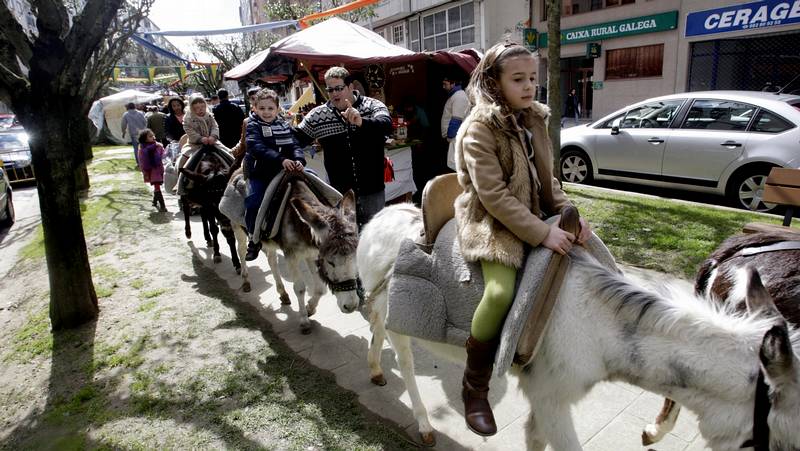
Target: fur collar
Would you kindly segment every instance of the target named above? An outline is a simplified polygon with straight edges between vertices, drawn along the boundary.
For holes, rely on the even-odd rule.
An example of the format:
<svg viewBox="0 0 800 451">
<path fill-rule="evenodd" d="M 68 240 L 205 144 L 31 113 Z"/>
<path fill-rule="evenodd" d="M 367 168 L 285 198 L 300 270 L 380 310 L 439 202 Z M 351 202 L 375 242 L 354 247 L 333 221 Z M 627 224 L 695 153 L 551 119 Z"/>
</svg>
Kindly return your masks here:
<svg viewBox="0 0 800 451">
<path fill-rule="evenodd" d="M 473 120 L 488 124 L 492 124 L 502 129 L 514 130 L 512 125 L 514 121 L 510 120 L 510 115 L 502 113 L 500 105 L 496 103 L 487 104 L 485 103 L 479 103 L 472 108 L 469 117 Z M 529 129 L 535 121 L 546 121 L 550 115 L 550 109 L 547 105 L 534 101 L 532 106 L 522 111 L 522 120 L 519 125 Z"/>
</svg>

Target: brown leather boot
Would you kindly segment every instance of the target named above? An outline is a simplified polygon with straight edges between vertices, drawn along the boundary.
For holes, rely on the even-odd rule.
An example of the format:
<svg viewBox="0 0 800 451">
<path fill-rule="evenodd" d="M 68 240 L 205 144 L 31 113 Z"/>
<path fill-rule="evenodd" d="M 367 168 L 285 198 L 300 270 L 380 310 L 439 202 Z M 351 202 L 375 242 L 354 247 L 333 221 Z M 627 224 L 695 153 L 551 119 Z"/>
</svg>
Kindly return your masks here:
<svg viewBox="0 0 800 451">
<path fill-rule="evenodd" d="M 489 342 L 481 342 L 470 335 L 466 343 L 467 362 L 462 383 L 462 398 L 464 402 L 466 423 L 471 430 L 481 436 L 493 436 L 497 431 L 495 420 L 488 399 L 489 383 L 492 375 L 494 359 L 498 343 L 496 339 Z"/>
</svg>

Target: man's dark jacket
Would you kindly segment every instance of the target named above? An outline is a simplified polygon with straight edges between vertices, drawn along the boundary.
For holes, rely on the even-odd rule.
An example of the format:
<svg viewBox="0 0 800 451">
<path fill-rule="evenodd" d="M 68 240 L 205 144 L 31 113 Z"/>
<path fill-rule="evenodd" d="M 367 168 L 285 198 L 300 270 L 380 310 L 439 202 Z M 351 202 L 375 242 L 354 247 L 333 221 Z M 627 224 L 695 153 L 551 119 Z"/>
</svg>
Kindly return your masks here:
<svg viewBox="0 0 800 451">
<path fill-rule="evenodd" d="M 384 189 L 384 152 L 385 140 L 392 130 L 391 118 L 385 105 L 378 100 L 360 95 L 356 91 L 356 97 L 353 105 L 359 112 L 362 118 L 362 126 L 349 125 L 339 111 L 329 102 L 313 109 L 295 130 L 298 141 L 303 148 L 314 140 L 318 140 L 325 153 L 325 166 L 331 185 L 342 193 L 353 188 L 356 194 L 367 195 L 379 192 Z"/>
<path fill-rule="evenodd" d="M 220 140 L 225 147 L 232 148 L 237 144 L 240 138 L 241 132 L 242 122 L 245 116 L 241 109 L 236 105 L 227 100 L 221 100 L 219 104 L 213 107 L 212 111 L 215 119 L 219 127 L 220 135 Z"/>
</svg>

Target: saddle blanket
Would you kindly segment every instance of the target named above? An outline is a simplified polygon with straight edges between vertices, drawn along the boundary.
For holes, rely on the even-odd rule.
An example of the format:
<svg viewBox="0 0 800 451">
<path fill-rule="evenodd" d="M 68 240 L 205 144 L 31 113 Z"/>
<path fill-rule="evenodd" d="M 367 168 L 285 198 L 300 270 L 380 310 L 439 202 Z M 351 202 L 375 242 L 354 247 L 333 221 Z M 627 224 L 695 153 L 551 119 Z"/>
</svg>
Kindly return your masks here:
<svg viewBox="0 0 800 451">
<path fill-rule="evenodd" d="M 440 231 L 430 254 L 423 251 L 412 240 L 406 239 L 401 245 L 389 286 L 386 328 L 395 332 L 427 340 L 463 347 L 470 332 L 472 317 L 483 294 L 484 286 L 480 264 L 476 262 L 467 262 L 462 257 L 457 240 L 455 219 L 451 219 Z M 543 247 L 537 247 L 530 251 L 521 270 L 517 272 L 515 299 L 503 325 L 495 365 L 495 372 L 502 376 L 512 364 L 518 341 L 532 309 L 536 291 L 553 256 L 553 251 Z M 599 238 L 594 233 L 584 246 L 602 265 L 614 271 L 618 271 L 613 257 Z M 560 218 L 556 216 L 546 220 L 550 224 Z"/>
<path fill-rule="evenodd" d="M 194 170 L 204 156 L 208 153 L 210 153 L 218 158 L 221 163 L 227 168 L 230 168 L 234 161 L 233 155 L 215 146 L 205 146 L 194 153 L 183 166 L 189 170 Z M 185 189 L 187 187 L 188 181 L 184 175 L 179 173 L 179 169 L 181 169 L 176 167 L 175 170 L 178 174 L 177 180 L 178 192 L 179 195 L 186 194 Z"/>
<path fill-rule="evenodd" d="M 253 237 L 254 241 L 273 239 L 279 233 L 281 220 L 291 194 L 291 179 L 296 176 L 289 174 L 282 170 L 269 184 L 259 209 L 256 221 L 257 226 Z M 236 224 L 245 225 L 245 199 L 249 193 L 249 186 L 243 174 L 238 174 L 226 188 L 219 205 L 219 210 Z M 321 202 L 329 206 L 336 206 L 343 197 L 339 192 L 319 178 L 312 170 L 307 168 L 300 178 L 305 181 L 308 186 Z"/>
</svg>

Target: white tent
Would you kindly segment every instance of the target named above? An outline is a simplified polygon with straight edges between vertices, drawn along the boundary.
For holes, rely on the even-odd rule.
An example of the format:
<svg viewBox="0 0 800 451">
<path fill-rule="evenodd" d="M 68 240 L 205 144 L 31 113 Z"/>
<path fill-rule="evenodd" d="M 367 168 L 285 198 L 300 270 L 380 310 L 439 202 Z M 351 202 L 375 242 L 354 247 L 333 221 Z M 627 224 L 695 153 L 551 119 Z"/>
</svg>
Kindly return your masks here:
<svg viewBox="0 0 800 451">
<path fill-rule="evenodd" d="M 163 95 L 156 93 L 150 93 L 134 90 L 125 90 L 100 99 L 94 102 L 89 113 L 89 117 L 97 129 L 97 133 L 95 137 L 95 141 L 103 135 L 110 141 L 117 144 L 125 144 L 130 142 L 130 137 L 122 138 L 121 121 L 122 116 L 126 110 L 125 105 L 131 102 L 137 104 L 146 103 L 156 100 L 161 100 Z"/>
</svg>

